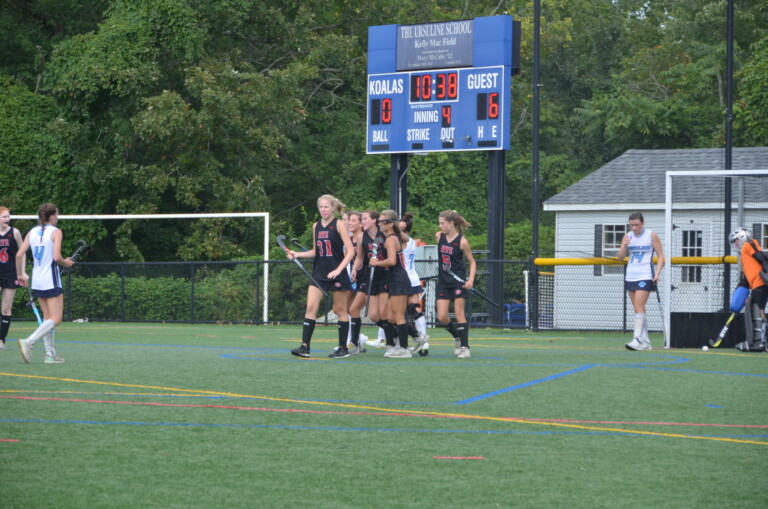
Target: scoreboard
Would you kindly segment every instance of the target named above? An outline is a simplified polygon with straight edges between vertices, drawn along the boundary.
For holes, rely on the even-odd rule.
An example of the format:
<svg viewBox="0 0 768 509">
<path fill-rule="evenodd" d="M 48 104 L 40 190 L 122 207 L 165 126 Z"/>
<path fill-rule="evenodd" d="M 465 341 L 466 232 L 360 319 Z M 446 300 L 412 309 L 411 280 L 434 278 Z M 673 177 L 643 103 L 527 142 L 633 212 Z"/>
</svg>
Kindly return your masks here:
<svg viewBox="0 0 768 509">
<path fill-rule="evenodd" d="M 496 66 L 414 71 L 368 75 L 367 154 L 445 151 L 488 150 L 509 150 L 510 72 L 503 65 Z"/>
</svg>

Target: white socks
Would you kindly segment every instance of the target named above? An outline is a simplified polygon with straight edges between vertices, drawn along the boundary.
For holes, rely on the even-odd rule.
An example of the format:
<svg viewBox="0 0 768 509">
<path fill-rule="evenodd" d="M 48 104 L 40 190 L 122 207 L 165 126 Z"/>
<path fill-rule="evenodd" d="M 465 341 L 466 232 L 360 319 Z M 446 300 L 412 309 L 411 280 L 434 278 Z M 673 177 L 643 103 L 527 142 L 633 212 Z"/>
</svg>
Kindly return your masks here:
<svg viewBox="0 0 768 509">
<path fill-rule="evenodd" d="M 648 341 L 648 333 L 646 317 L 646 313 L 636 313 L 634 320 L 634 337 L 640 340 Z"/>
<path fill-rule="evenodd" d="M 426 335 L 426 317 L 422 316 L 415 320 L 415 326 L 418 332 L 423 335 Z"/>
<path fill-rule="evenodd" d="M 54 321 L 50 319 L 46 319 L 27 339 L 28 344 L 31 346 L 39 339 L 45 335 L 53 329 L 55 325 Z"/>
<path fill-rule="evenodd" d="M 43 336 L 44 346 L 45 344 L 46 355 L 52 357 L 56 357 L 56 353 L 53 345 L 54 345 L 53 331 L 49 331 Z"/>
</svg>

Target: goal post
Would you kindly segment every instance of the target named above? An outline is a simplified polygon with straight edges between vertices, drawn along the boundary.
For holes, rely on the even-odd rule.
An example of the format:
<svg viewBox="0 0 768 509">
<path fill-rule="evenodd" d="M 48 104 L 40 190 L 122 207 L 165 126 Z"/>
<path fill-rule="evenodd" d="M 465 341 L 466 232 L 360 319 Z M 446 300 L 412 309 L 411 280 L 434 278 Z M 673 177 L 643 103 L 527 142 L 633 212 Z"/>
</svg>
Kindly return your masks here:
<svg viewBox="0 0 768 509">
<path fill-rule="evenodd" d="M 705 345 L 707 333 L 714 337 L 724 322 L 721 317 L 728 310 L 730 296 L 738 284 L 740 268 L 736 253 L 731 252 L 727 237 L 735 228 L 744 227 L 752 230 L 754 237 L 765 250 L 768 237 L 768 169 L 740 170 L 667 171 L 665 191 L 665 224 L 663 242 L 665 255 L 673 260 L 666 275 L 662 278 L 665 326 L 668 332 L 665 347 L 689 347 Z M 726 184 L 729 180 L 731 184 L 731 218 L 729 225 L 726 220 Z M 693 262 L 684 264 L 674 264 L 675 257 L 689 257 Z"/>
<path fill-rule="evenodd" d="M 177 213 L 155 214 L 83 214 L 59 215 L 59 220 L 158 220 L 181 219 L 205 219 L 228 218 L 264 218 L 263 252 L 264 261 L 263 268 L 263 302 L 262 306 L 263 322 L 268 322 L 269 298 L 269 266 L 270 212 L 234 212 L 232 213 Z M 17 215 L 13 214 L 12 219 L 17 220 L 38 220 L 37 215 Z"/>
</svg>

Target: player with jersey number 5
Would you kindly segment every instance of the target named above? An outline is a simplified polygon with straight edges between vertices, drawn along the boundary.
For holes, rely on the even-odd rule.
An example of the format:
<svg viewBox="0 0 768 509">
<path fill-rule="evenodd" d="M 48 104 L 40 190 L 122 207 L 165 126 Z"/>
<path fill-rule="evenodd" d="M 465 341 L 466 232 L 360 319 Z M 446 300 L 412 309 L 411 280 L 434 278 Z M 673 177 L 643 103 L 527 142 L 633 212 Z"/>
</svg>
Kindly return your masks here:
<svg viewBox="0 0 768 509">
<path fill-rule="evenodd" d="M 439 214 L 439 230 L 435 235 L 439 254 L 437 296 L 436 300 L 437 316 L 438 320 L 454 338 L 454 355 L 458 358 L 467 359 L 471 357 L 468 342 L 468 326 L 465 310 L 465 301 L 470 290 L 473 286 L 476 273 L 476 264 L 468 241 L 463 235 L 463 231 L 471 225 L 455 210 L 447 210 Z M 456 322 L 451 321 L 449 314 L 449 305 L 452 300 Z M 467 277 L 467 267 L 469 273 Z"/>
<path fill-rule="evenodd" d="M 324 195 L 318 198 L 317 204 L 321 219 L 313 224 L 313 245 L 308 251 L 296 252 L 286 248 L 286 253 L 289 259 L 300 258 L 314 258 L 312 282 L 308 288 L 306 309 L 302 332 L 302 344 L 297 348 L 290 351 L 292 355 L 304 358 L 310 357 L 310 344 L 316 323 L 317 314 L 323 295 L 323 290 L 333 293 L 333 310 L 338 318 L 338 340 L 339 348 L 330 355 L 334 358 L 349 357 L 347 342 L 349 327 L 348 302 L 352 289 L 350 278 L 347 272 L 347 266 L 356 254 L 346 226 L 334 213 L 341 213 L 346 206 L 332 195 Z"/>
<path fill-rule="evenodd" d="M 19 230 L 10 226 L 10 210 L 6 207 L 0 207 L 0 291 L 2 301 L 0 323 L 0 350 L 5 350 L 5 343 L 11 322 L 12 306 L 18 284 L 16 260 L 16 255 L 22 243 L 22 238 Z"/>
<path fill-rule="evenodd" d="M 624 346 L 629 350 L 652 350 L 648 332 L 648 323 L 646 313 L 646 304 L 650 295 L 659 281 L 663 270 L 665 261 L 661 242 L 657 234 L 644 227 L 644 218 L 641 212 L 635 212 L 629 215 L 629 226 L 631 231 L 624 235 L 618 254 L 619 260 L 628 257 L 625 276 L 625 288 L 632 303 L 634 311 L 634 335 L 632 340 Z M 653 266 L 654 251 L 657 258 L 655 270 Z"/>
<path fill-rule="evenodd" d="M 58 209 L 53 203 L 43 203 L 38 210 L 39 225 L 28 232 L 16 256 L 17 270 L 20 284 L 24 286 L 30 285 L 34 295 L 38 300 L 43 313 L 43 322 L 31 335 L 18 341 L 24 363 L 31 363 L 31 352 L 35 343 L 42 337 L 45 347 L 45 364 L 58 364 L 65 361 L 56 355 L 52 329 L 63 321 L 63 294 L 59 266 L 72 267 L 75 262 L 70 258 L 62 258 L 61 251 L 63 236 L 61 230 L 57 228 L 58 218 Z M 26 254 L 29 249 L 33 256 L 33 268 L 31 281 L 26 272 Z"/>
</svg>

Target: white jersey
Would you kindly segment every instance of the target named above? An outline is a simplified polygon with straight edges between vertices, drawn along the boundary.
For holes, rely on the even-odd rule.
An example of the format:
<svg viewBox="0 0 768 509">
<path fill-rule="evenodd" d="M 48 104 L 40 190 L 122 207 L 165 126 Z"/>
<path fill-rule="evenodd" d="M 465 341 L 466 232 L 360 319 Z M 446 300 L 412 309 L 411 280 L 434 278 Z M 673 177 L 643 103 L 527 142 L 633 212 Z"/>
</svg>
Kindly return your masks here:
<svg viewBox="0 0 768 509">
<path fill-rule="evenodd" d="M 405 268 L 410 280 L 412 286 L 421 286 L 421 284 L 419 276 L 415 269 L 416 244 L 414 238 L 413 240 L 410 236 L 408 241 L 402 252 L 405 264 Z"/>
<path fill-rule="evenodd" d="M 58 264 L 55 262 L 53 253 L 54 247 L 52 235 L 57 228 L 51 225 L 37 226 L 30 231 L 29 238 L 30 250 L 33 256 L 33 269 L 31 281 L 31 288 L 34 290 L 50 290 L 62 287 Z"/>
<path fill-rule="evenodd" d="M 645 228 L 640 237 L 631 232 L 626 233 L 630 238 L 630 242 L 628 248 L 628 260 L 625 281 L 633 282 L 653 279 L 652 267 L 653 249 L 652 231 Z"/>
</svg>

